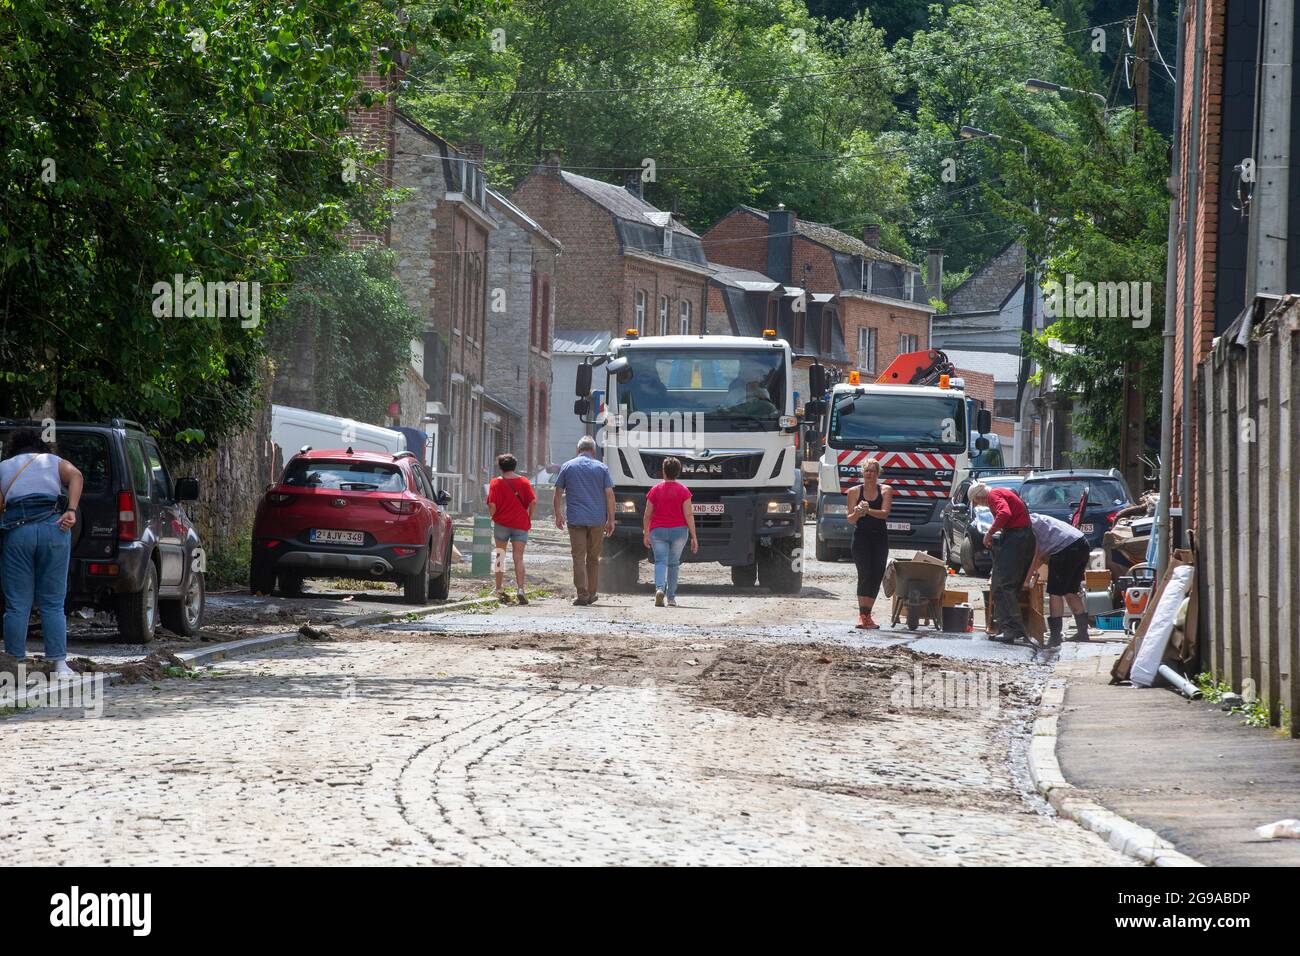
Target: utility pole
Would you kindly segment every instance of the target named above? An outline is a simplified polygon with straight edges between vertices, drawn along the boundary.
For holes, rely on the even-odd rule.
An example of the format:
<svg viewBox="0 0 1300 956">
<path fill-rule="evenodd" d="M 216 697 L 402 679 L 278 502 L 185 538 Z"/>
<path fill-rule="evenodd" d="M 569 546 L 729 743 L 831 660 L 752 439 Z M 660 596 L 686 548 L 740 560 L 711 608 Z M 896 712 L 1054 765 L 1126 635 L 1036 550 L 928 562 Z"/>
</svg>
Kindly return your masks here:
<svg viewBox="0 0 1300 956">
<path fill-rule="evenodd" d="M 1124 414 L 1121 427 L 1120 446 L 1120 467 L 1127 483 L 1136 496 L 1143 492 L 1145 471 L 1141 460 L 1145 449 L 1145 405 L 1142 392 L 1142 368 L 1139 360 L 1131 360 L 1124 363 L 1123 374 Z M 1132 46 L 1134 59 L 1133 80 L 1135 108 L 1145 123 L 1149 116 L 1149 36 L 1147 22 L 1148 0 L 1138 0 Z"/>
</svg>

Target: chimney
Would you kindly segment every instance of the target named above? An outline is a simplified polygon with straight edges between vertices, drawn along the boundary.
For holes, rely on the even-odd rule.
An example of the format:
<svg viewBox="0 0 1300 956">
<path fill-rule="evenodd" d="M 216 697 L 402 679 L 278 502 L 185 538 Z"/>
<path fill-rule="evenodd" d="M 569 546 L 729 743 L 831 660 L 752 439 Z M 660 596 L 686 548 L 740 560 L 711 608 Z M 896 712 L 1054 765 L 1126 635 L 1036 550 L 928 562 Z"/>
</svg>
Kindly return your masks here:
<svg viewBox="0 0 1300 956">
<path fill-rule="evenodd" d="M 561 155 L 559 151 L 552 150 L 545 152 L 541 168 L 545 174 L 559 176 L 561 169 Z"/>
<path fill-rule="evenodd" d="M 927 299 L 942 299 L 942 286 L 944 255 L 943 248 L 929 248 L 927 253 L 926 284 Z"/>
<path fill-rule="evenodd" d="M 866 224 L 863 229 L 863 241 L 870 247 L 876 249 L 880 249 L 880 232 L 881 228 L 880 224 Z"/>
<path fill-rule="evenodd" d="M 460 152 L 473 163 L 481 166 L 484 159 L 484 147 L 482 143 L 466 143 L 459 147 Z"/>
<path fill-rule="evenodd" d="M 792 210 L 787 210 L 784 204 L 779 204 L 777 208 L 768 212 L 768 233 L 766 274 L 771 278 L 788 285 L 792 280 L 792 260 L 793 238 L 796 222 L 796 213 Z"/>
<path fill-rule="evenodd" d="M 644 200 L 642 185 L 641 173 L 639 171 L 626 174 L 624 186 L 627 191 L 637 198 Z"/>
</svg>

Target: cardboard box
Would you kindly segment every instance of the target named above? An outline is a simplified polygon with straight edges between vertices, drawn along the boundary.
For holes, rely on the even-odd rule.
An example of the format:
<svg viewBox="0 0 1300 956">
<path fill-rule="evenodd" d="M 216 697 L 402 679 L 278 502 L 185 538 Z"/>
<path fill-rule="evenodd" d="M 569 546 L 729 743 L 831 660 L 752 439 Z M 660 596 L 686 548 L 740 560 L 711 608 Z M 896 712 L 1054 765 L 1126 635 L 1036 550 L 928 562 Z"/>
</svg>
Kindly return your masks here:
<svg viewBox="0 0 1300 956">
<path fill-rule="evenodd" d="M 943 606 L 956 606 L 969 603 L 969 592 L 962 590 L 945 589 L 944 595 Z"/>
<path fill-rule="evenodd" d="M 1106 570 L 1086 570 L 1084 582 L 1085 590 L 1090 591 L 1098 591 L 1107 590 L 1111 587 L 1112 577 L 1110 571 Z"/>
</svg>

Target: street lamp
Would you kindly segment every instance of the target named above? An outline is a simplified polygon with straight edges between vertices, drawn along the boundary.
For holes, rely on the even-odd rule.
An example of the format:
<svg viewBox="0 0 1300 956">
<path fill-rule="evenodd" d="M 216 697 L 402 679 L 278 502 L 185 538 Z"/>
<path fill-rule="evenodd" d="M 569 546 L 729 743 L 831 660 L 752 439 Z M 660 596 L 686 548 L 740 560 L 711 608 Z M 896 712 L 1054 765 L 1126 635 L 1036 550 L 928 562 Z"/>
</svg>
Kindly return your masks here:
<svg viewBox="0 0 1300 956">
<path fill-rule="evenodd" d="M 1024 80 L 1024 87 L 1031 92 L 1051 92 L 1093 97 L 1097 99 L 1105 106 L 1107 102 L 1105 97 L 1095 92 L 1068 87 L 1048 81 L 1034 78 Z"/>
</svg>

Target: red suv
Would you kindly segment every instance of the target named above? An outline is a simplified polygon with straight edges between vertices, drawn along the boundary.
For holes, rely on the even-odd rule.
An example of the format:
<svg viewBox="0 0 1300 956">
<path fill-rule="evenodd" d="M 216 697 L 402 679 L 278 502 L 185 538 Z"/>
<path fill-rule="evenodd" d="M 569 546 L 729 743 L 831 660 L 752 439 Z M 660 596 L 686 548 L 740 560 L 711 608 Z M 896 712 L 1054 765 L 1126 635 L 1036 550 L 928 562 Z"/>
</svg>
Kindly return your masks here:
<svg viewBox="0 0 1300 956">
<path fill-rule="evenodd" d="M 277 580 L 282 595 L 300 595 L 304 577 L 351 577 L 401 582 L 407 602 L 418 604 L 445 599 L 449 592 L 453 534 L 452 521 L 444 509 L 450 499 L 446 492 L 434 490 L 428 476 L 410 452 L 386 453 L 304 449 L 289 461 L 279 483 L 269 487 L 257 509 L 254 526 L 250 572 L 250 591 L 269 595 Z"/>
</svg>

